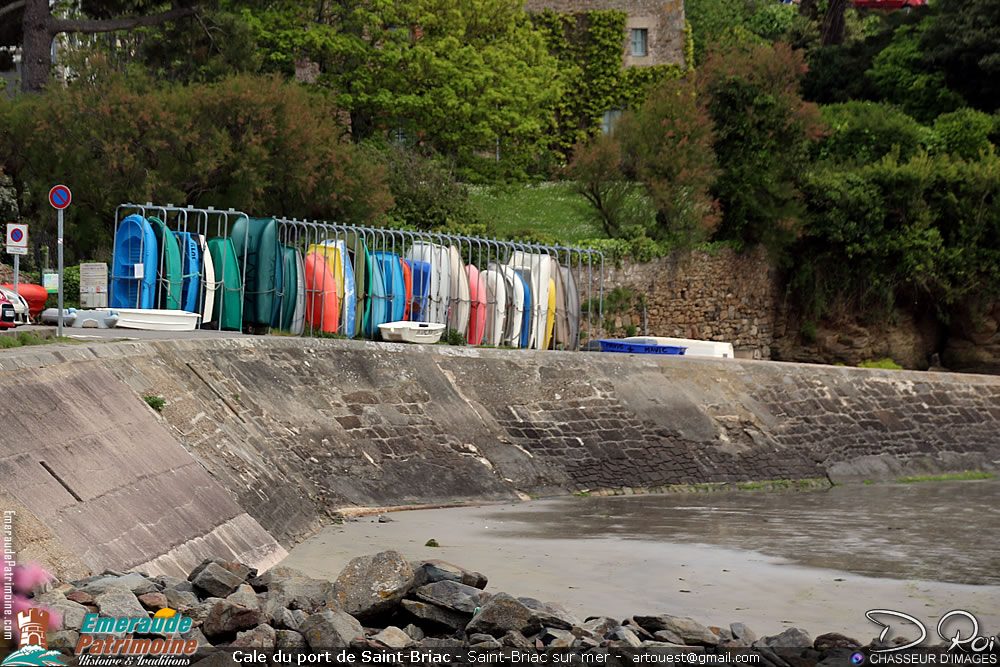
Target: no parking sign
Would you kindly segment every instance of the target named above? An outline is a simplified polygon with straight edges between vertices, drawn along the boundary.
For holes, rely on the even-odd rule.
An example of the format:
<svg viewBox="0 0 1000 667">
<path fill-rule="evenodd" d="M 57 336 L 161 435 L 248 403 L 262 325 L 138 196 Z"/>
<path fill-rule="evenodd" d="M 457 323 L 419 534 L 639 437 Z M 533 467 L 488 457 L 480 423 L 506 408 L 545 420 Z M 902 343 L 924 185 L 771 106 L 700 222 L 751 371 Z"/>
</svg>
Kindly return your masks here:
<svg viewBox="0 0 1000 667">
<path fill-rule="evenodd" d="M 71 202 L 72 198 L 71 192 L 67 186 L 63 185 L 56 185 L 49 191 L 49 202 L 55 209 L 60 210 L 67 208 Z"/>
<path fill-rule="evenodd" d="M 25 224 L 18 224 L 8 223 L 7 228 L 6 245 L 8 254 L 17 255 L 26 255 L 28 246 L 28 226 Z"/>
</svg>

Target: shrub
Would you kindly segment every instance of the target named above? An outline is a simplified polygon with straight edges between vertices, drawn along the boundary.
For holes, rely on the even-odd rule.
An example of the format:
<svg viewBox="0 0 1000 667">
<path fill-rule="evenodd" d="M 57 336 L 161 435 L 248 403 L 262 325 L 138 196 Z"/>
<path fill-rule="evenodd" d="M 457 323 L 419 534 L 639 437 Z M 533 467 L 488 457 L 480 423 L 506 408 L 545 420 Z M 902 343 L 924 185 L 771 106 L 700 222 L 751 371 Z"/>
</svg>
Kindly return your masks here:
<svg viewBox="0 0 1000 667">
<path fill-rule="evenodd" d="M 867 164 L 877 161 L 895 149 L 900 159 L 907 160 L 916 155 L 931 138 L 931 132 L 911 117 L 891 105 L 873 102 L 853 101 L 823 106 L 820 110 L 822 119 L 829 128 L 829 133 L 813 152 L 820 158 L 846 163 Z"/>
<path fill-rule="evenodd" d="M 980 160 L 966 161 L 947 154 L 935 155 L 920 154 L 904 162 L 891 155 L 873 164 L 848 170 L 830 168 L 813 170 L 803 181 L 803 193 L 807 211 L 803 235 L 795 249 L 796 264 L 791 272 L 790 290 L 814 317 L 823 314 L 835 297 L 843 299 L 848 307 L 861 312 L 889 314 L 903 289 L 909 302 L 931 302 L 944 317 L 949 307 L 970 295 L 995 293 L 1000 287 L 1000 160 L 991 147 Z"/>
<path fill-rule="evenodd" d="M 161 412 L 166 403 L 165 399 L 159 396 L 153 395 L 144 395 L 143 399 L 154 411 Z"/>
<path fill-rule="evenodd" d="M 321 95 L 273 77 L 237 76 L 215 84 L 156 87 L 106 72 L 94 81 L 86 77 L 64 89 L 55 88 L 42 96 L 26 96 L 0 103 L 0 159 L 24 196 L 21 217 L 46 220 L 32 234 L 54 243 L 55 229 L 46 195 L 52 183 L 60 182 L 63 174 L 73 173 L 74 204 L 66 219 L 67 264 L 111 246 L 114 206 L 127 201 L 151 201 L 238 208 L 252 213 L 364 223 L 373 221 L 392 205 L 381 167 L 365 159 L 353 146 L 342 141 L 342 129 L 333 121 L 338 111 Z"/>
<path fill-rule="evenodd" d="M 388 215 L 398 224 L 425 231 L 457 230 L 458 226 L 482 225 L 478 212 L 469 199 L 468 188 L 457 180 L 452 166 L 439 156 L 416 149 L 393 145 L 378 147 L 369 144 L 364 152 L 372 160 L 382 165 L 387 175 L 387 182 L 395 204 Z"/>
<path fill-rule="evenodd" d="M 858 367 L 863 368 L 873 368 L 897 370 L 901 370 L 903 368 L 890 358 L 885 358 L 878 360 L 867 360 L 858 364 Z"/>
<path fill-rule="evenodd" d="M 965 108 L 941 115 L 934 120 L 932 146 L 937 150 L 955 154 L 968 160 L 973 160 L 979 157 L 980 152 L 988 150 L 991 145 L 990 135 L 993 133 L 995 124 L 994 118 L 988 114 L 969 108 Z"/>
</svg>

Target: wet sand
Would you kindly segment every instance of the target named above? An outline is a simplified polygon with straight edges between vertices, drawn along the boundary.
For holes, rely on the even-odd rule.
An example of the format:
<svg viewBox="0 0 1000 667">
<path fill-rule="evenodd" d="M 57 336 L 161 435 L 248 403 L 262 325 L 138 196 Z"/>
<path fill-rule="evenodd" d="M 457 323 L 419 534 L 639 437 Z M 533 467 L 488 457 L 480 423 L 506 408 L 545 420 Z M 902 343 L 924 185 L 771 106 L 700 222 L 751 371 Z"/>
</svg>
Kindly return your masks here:
<svg viewBox="0 0 1000 667">
<path fill-rule="evenodd" d="M 910 550 L 919 548 L 929 560 L 943 558 L 950 548 L 956 558 L 946 559 L 939 571 L 979 558 L 995 576 L 993 549 L 968 553 L 965 545 L 931 526 L 926 537 L 918 535 L 909 543 L 873 545 L 852 526 L 846 535 L 831 518 L 839 503 L 872 503 L 872 511 L 884 511 L 864 495 L 902 497 L 915 492 L 888 487 L 842 490 L 843 498 L 796 494 L 712 494 L 717 497 L 650 496 L 627 498 L 571 498 L 510 505 L 396 512 L 386 524 L 369 517 L 328 528 L 295 548 L 283 563 L 322 578 L 335 578 L 351 557 L 393 547 L 411 559 L 440 558 L 488 575 L 488 590 L 558 602 L 580 616 L 603 614 L 623 618 L 632 614 L 666 613 L 691 617 L 705 624 L 725 626 L 740 620 L 760 634 L 773 634 L 790 627 L 801 627 L 813 635 L 839 631 L 867 643 L 880 629 L 864 617 L 869 608 L 902 610 L 923 620 L 932 634 L 938 617 L 953 609 L 965 609 L 977 615 L 983 635 L 1000 631 L 1000 586 L 951 583 L 914 576 L 906 564 Z M 858 572 L 858 563 L 842 556 L 857 551 L 860 544 L 886 554 L 875 570 L 879 572 L 896 559 L 900 567 L 878 577 Z M 791 529 L 797 517 L 808 523 L 811 504 L 832 508 L 824 513 L 826 532 L 821 536 Z M 790 520 L 756 528 L 749 517 L 761 518 L 769 506 L 779 508 Z M 920 499 L 930 495 L 956 496 L 955 490 L 938 488 L 918 491 Z M 721 512 L 728 520 L 693 525 L 692 520 Z M 977 491 L 991 499 L 996 486 L 985 486 Z M 984 539 L 991 542 L 997 533 L 986 526 Z M 436 548 L 423 546 L 431 537 L 442 546 Z M 650 521 L 650 517 L 673 517 L 674 521 Z M 783 550 L 794 558 L 774 556 Z M 854 513 L 851 521 L 865 521 Z"/>
</svg>

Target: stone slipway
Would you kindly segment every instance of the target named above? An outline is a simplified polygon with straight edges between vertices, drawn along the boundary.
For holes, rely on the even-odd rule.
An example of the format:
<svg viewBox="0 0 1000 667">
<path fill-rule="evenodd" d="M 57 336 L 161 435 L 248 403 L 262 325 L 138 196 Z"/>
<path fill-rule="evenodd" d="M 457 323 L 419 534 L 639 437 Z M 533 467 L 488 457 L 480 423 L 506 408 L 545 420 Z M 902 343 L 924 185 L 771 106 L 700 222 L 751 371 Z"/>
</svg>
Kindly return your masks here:
<svg viewBox="0 0 1000 667">
<path fill-rule="evenodd" d="M 144 566 L 155 571 L 181 571 L 211 552 L 265 566 L 344 507 L 507 501 L 529 495 L 635 492 L 680 485 L 786 479 L 888 479 L 903 475 L 1000 468 L 1000 378 L 731 360 L 409 346 L 359 341 L 245 338 L 108 343 L 13 350 L 0 355 L 0 393 L 18 400 L 2 402 L 0 417 L 15 429 L 0 433 L 0 486 L 91 568 Z M 167 405 L 157 414 L 141 400 L 145 393 L 163 397 Z"/>
<path fill-rule="evenodd" d="M 60 574 L 80 575 L 82 570 L 129 569 L 176 575 L 190 571 L 190 563 L 216 553 L 264 566 L 278 562 L 286 553 L 195 460 L 152 413 L 145 403 L 98 362 L 61 364 L 0 374 L 0 495 L 10 498 L 3 508 L 16 510 L 16 547 L 27 549 L 21 558 L 47 561 Z M 74 555 L 73 563 L 64 558 L 66 551 Z"/>
</svg>

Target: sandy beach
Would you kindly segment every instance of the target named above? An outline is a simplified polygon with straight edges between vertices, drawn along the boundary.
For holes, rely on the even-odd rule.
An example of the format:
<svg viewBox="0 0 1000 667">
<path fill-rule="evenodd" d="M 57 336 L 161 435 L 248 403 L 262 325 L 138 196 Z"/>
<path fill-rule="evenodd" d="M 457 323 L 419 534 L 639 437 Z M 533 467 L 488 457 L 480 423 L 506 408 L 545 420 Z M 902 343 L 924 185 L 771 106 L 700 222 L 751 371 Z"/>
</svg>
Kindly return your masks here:
<svg viewBox="0 0 1000 667">
<path fill-rule="evenodd" d="M 869 577 L 835 569 L 804 566 L 758 552 L 707 545 L 655 540 L 560 535 L 552 538 L 530 537 L 530 516 L 536 512 L 541 516 L 565 506 L 564 501 L 537 501 L 525 504 L 393 512 L 385 524 L 372 515 L 330 527 L 294 548 L 283 564 L 303 570 L 311 576 L 334 579 L 352 556 L 394 548 L 410 559 L 443 559 L 489 576 L 488 590 L 560 603 L 579 616 L 604 615 L 623 617 L 634 614 L 663 613 L 691 617 L 704 624 L 726 626 L 732 622 L 744 622 L 760 635 L 777 633 L 790 627 L 800 627 L 814 636 L 828 632 L 841 632 L 866 643 L 881 630 L 865 618 L 865 612 L 872 608 L 897 609 L 923 619 L 933 635 L 937 617 L 955 608 L 975 613 L 984 632 L 1000 628 L 1000 587 Z M 437 548 L 424 546 L 432 537 L 441 545 Z M 914 629 L 900 627 L 898 635 Z"/>
</svg>

